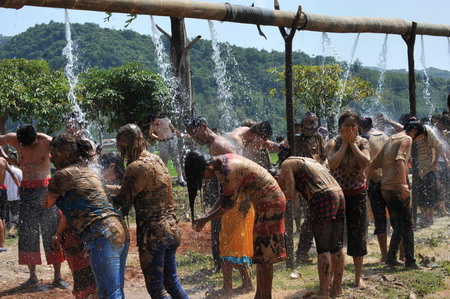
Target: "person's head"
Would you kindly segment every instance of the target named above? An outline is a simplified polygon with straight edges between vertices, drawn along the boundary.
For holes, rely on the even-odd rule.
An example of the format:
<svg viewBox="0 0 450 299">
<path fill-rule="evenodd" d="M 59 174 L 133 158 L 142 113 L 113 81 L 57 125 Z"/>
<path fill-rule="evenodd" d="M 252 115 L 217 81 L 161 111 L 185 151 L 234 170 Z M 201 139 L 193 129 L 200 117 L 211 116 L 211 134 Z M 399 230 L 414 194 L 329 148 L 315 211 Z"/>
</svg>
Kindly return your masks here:
<svg viewBox="0 0 450 299">
<path fill-rule="evenodd" d="M 302 119 L 300 124 L 301 130 L 302 135 L 307 136 L 311 136 L 315 135 L 319 126 L 319 120 L 315 113 L 310 112 L 306 112 Z"/>
<path fill-rule="evenodd" d="M 406 134 L 410 136 L 412 138 L 413 142 L 416 142 L 422 139 L 427 134 L 426 130 L 424 126 L 421 122 L 414 119 L 412 119 L 405 124 L 403 129 L 405 130 Z"/>
<path fill-rule="evenodd" d="M 431 118 L 431 124 L 436 125 L 439 121 L 441 117 L 441 115 L 439 114 L 435 115 L 434 114 Z"/>
<path fill-rule="evenodd" d="M 205 145 L 207 143 L 208 135 L 208 125 L 207 121 L 204 117 L 200 116 L 192 116 L 185 122 L 186 130 L 191 137 L 198 143 L 201 145 Z"/>
<path fill-rule="evenodd" d="M 439 121 L 436 125 L 436 127 L 440 130 L 450 130 L 450 116 L 449 114 L 445 114 L 440 117 Z"/>
<path fill-rule="evenodd" d="M 128 124 L 121 127 L 116 135 L 117 147 L 123 158 L 125 159 L 130 163 L 138 159 L 142 152 L 147 149 L 147 143 L 140 129 L 137 125 L 133 124 Z"/>
<path fill-rule="evenodd" d="M 30 124 L 26 124 L 19 126 L 19 127 L 16 132 L 16 135 L 20 145 L 25 146 L 29 146 L 33 144 L 37 137 L 37 132 L 35 128 Z"/>
<path fill-rule="evenodd" d="M 250 127 L 250 132 L 256 135 L 262 139 L 262 140 L 266 140 L 272 137 L 272 128 L 269 122 L 267 121 L 262 121 L 255 124 Z"/>
<path fill-rule="evenodd" d="M 151 123 L 150 124 L 154 122 L 157 118 L 158 117 L 154 114 L 151 113 L 147 115 L 147 123 Z"/>
<path fill-rule="evenodd" d="M 84 117 L 78 112 L 72 112 L 67 115 L 65 119 L 65 123 L 66 133 L 72 134 L 76 136 L 76 137 L 80 137 L 83 136 L 88 126 L 88 124 L 84 119 Z"/>
<path fill-rule="evenodd" d="M 250 127 L 254 125 L 255 123 L 256 125 L 256 121 L 255 121 L 251 119 L 245 119 L 241 124 L 242 127 Z"/>
<path fill-rule="evenodd" d="M 403 126 L 412 119 L 416 120 L 416 119 L 412 114 L 406 113 L 404 114 L 402 114 L 399 119 L 399 123 L 403 125 Z"/>
<path fill-rule="evenodd" d="M 359 114 L 355 111 L 351 110 L 347 110 L 343 112 L 342 112 L 339 118 L 338 123 L 339 130 L 342 132 L 345 127 L 354 127 L 359 128 L 359 124 L 360 118 Z"/>
<path fill-rule="evenodd" d="M 205 178 L 210 178 L 214 173 L 210 170 L 206 170 L 208 165 L 211 161 L 212 157 L 208 154 L 195 151 L 191 151 L 187 153 L 185 161 L 185 168 L 186 180 L 188 189 L 188 193 L 191 211 L 192 216 L 193 218 L 193 210 L 196 196 L 202 185 L 202 180 Z"/>
<path fill-rule="evenodd" d="M 104 154 L 99 158 L 99 163 L 102 168 L 102 174 L 105 181 L 110 182 L 117 181 L 122 181 L 125 172 L 124 165 L 122 158 L 117 153 L 113 152 L 108 153 Z"/>
<path fill-rule="evenodd" d="M 372 118 L 368 117 L 365 117 L 360 119 L 360 124 L 361 130 L 364 134 L 365 133 L 369 131 L 373 128 L 373 123 Z"/>
<path fill-rule="evenodd" d="M 56 169 L 60 169 L 73 164 L 84 161 L 88 161 L 95 153 L 91 143 L 89 140 L 75 137 L 73 134 L 63 133 L 53 138 L 50 144 L 50 148 L 51 162 L 55 165 Z"/>
</svg>

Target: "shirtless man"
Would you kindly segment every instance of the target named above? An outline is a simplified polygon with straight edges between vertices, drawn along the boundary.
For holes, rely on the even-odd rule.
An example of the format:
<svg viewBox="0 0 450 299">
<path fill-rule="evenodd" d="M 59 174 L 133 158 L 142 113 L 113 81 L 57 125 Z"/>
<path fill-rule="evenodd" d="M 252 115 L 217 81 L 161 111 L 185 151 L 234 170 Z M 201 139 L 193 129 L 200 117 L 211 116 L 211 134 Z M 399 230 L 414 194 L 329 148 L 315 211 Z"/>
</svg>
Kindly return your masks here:
<svg viewBox="0 0 450 299">
<path fill-rule="evenodd" d="M 177 140 L 176 135 L 183 137 L 184 135 L 172 125 L 170 120 L 167 118 L 158 118 L 151 114 L 148 117 L 148 121 L 150 124 L 149 134 L 150 138 L 154 139 L 159 141 L 160 156 L 164 163 L 168 166 L 169 155 L 172 159 L 173 164 L 178 175 L 178 184 L 181 186 L 186 186 L 186 183 L 184 179 L 180 162 L 180 156 L 178 152 L 178 144 Z"/>
<path fill-rule="evenodd" d="M 62 251 L 53 249 L 51 243 L 53 236 L 56 232 L 58 224 L 58 209 L 54 207 L 50 209 L 43 208 L 41 205 L 42 199 L 47 190 L 50 179 L 50 147 L 51 137 L 42 133 L 37 133 L 34 127 L 30 123 L 19 127 L 16 133 L 9 133 L 4 135 L 0 135 L 0 145 L 11 145 L 16 149 L 19 156 L 20 169 L 23 171 L 23 180 L 19 191 L 22 202 L 20 207 L 19 226 L 19 264 L 28 266 L 30 273 L 30 277 L 22 286 L 29 286 L 37 284 L 39 281 L 36 275 L 36 265 L 41 264 L 39 234 L 43 235 L 42 236 L 46 258 L 48 264 L 53 264 L 54 270 L 54 278 L 53 285 L 58 287 L 67 288 L 68 284 L 61 278 L 61 264 L 64 260 L 64 256 Z"/>
<path fill-rule="evenodd" d="M 272 135 L 272 127 L 268 121 L 262 121 L 255 124 L 250 127 L 239 127 L 234 130 L 227 135 L 227 138 L 230 140 L 237 150 L 237 153 L 261 165 L 262 161 L 258 161 L 259 153 L 263 147 L 264 148 L 274 151 L 279 152 L 283 150 L 284 146 L 281 145 L 272 141 L 268 140 Z"/>
<path fill-rule="evenodd" d="M 14 173 L 9 166 L 8 162 L 2 157 L 0 157 L 0 252 L 7 251 L 6 246 L 5 238 L 6 232 L 6 214 L 8 210 L 7 207 L 7 191 L 6 186 L 4 183 L 6 174 L 6 170 L 10 174 L 14 181 L 17 186 L 20 185 L 18 180 Z M 1 151 L 3 155 L 3 150 L 1 150 Z"/>
</svg>

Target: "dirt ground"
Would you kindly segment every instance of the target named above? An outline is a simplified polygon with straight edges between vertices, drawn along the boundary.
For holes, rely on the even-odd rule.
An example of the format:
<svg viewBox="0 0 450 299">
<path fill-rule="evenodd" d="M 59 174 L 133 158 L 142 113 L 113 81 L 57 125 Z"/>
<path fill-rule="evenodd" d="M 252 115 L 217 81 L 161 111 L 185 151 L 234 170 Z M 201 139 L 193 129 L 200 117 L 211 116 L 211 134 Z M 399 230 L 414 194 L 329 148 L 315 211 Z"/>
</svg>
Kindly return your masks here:
<svg viewBox="0 0 450 299">
<path fill-rule="evenodd" d="M 22 288 L 18 286 L 28 278 L 28 268 L 17 264 L 17 239 L 9 241 L 10 246 L 8 251 L 0 254 L 0 297 L 6 299 L 29 298 L 56 298 L 60 299 L 73 298 L 71 294 L 71 287 L 65 290 L 61 289 L 54 289 L 51 285 L 53 273 L 52 266 L 44 265 L 38 266 L 37 273 L 42 282 L 33 288 Z M 126 297 L 135 299 L 149 298 L 139 264 L 139 260 L 135 240 L 135 229 L 131 228 L 132 242 L 128 257 L 127 264 L 125 288 Z M 394 288 L 408 288 L 395 277 L 391 275 L 369 270 L 364 271 L 367 288 L 362 290 L 344 286 L 345 295 L 341 298 L 369 298 L 374 297 L 383 298 L 375 288 L 377 284 L 385 283 Z M 209 254 L 211 249 L 210 244 L 210 229 L 208 225 L 200 234 L 192 231 L 190 223 L 179 223 L 182 230 L 182 244 L 177 253 L 182 254 L 188 250 L 196 251 L 202 254 Z M 432 227 L 415 232 L 417 242 L 428 242 L 428 237 L 438 232 L 444 232 L 445 236 L 450 236 L 450 217 L 436 219 L 436 224 Z M 300 290 L 282 290 L 275 286 L 273 290 L 273 298 L 310 298 L 311 289 Z M 450 261 L 449 241 L 425 253 L 433 255 L 437 261 Z M 206 290 L 193 286 L 183 285 L 191 298 L 203 298 Z M 446 276 L 447 289 L 428 296 L 426 298 L 450 298 L 450 278 Z M 67 282 L 72 283 L 70 272 L 67 263 L 63 263 L 62 272 Z M 372 236 L 369 241 L 369 253 L 378 249 L 375 240 Z M 376 263 L 377 259 L 369 254 L 365 260 L 365 264 Z M 346 273 L 343 282 L 352 280 L 351 273 Z M 234 297 L 240 299 L 253 298 L 254 294 Z M 415 298 L 413 293 L 408 298 Z M 347 257 L 347 263 L 352 262 Z M 427 267 L 422 270 L 427 271 Z M 293 279 L 288 277 L 285 279 Z"/>
</svg>

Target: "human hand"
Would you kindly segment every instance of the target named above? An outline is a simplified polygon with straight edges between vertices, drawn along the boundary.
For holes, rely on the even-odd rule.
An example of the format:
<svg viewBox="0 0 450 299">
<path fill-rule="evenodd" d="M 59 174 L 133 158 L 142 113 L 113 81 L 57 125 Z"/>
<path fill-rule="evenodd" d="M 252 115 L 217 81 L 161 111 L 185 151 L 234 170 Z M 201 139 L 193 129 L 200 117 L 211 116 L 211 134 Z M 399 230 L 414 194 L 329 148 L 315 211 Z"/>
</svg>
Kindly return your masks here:
<svg viewBox="0 0 450 299">
<path fill-rule="evenodd" d="M 52 238 L 51 244 L 52 246 L 55 250 L 59 250 L 61 249 L 62 239 L 62 234 L 57 232 Z"/>
<path fill-rule="evenodd" d="M 437 171 L 438 169 L 438 163 L 432 163 L 430 169 L 432 171 Z"/>
<path fill-rule="evenodd" d="M 199 218 L 194 220 L 193 219 L 192 225 L 193 229 L 197 232 L 200 232 L 202 230 L 206 223 L 205 218 Z"/>
<path fill-rule="evenodd" d="M 410 193 L 410 190 L 408 184 L 403 184 L 401 185 L 402 189 L 401 199 L 405 199 L 409 197 Z"/>
</svg>

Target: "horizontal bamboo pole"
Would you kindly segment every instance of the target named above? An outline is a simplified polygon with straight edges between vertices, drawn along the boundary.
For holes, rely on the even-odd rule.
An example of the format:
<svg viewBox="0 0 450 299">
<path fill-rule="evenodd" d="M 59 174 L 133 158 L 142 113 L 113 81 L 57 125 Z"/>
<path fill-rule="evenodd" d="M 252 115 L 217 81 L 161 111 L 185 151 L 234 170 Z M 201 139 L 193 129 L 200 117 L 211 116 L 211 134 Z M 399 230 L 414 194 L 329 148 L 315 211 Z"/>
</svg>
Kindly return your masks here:
<svg viewBox="0 0 450 299">
<path fill-rule="evenodd" d="M 202 1 L 178 0 L 0 0 L 0 7 L 20 9 L 24 6 L 48 7 L 95 11 L 166 16 L 202 19 L 283 27 L 291 27 L 295 16 L 295 12 L 274 10 L 270 9 L 237 5 L 217 3 Z M 408 34 L 412 27 L 412 22 L 394 18 L 350 17 L 340 17 L 321 15 L 303 12 L 299 24 L 299 28 L 312 31 L 346 33 L 367 33 Z M 422 23 L 417 24 L 417 35 L 450 36 L 450 25 L 445 25 Z"/>
</svg>

